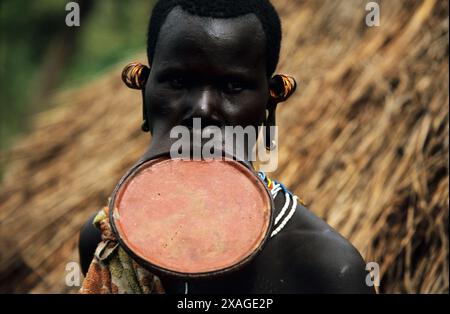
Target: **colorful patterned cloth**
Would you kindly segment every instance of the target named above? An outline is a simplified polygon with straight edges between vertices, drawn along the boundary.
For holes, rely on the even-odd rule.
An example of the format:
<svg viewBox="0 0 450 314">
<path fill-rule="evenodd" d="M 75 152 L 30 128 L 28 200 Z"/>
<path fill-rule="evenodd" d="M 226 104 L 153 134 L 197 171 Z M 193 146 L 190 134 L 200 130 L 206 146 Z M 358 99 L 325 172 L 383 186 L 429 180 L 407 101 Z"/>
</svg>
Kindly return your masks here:
<svg viewBox="0 0 450 314">
<path fill-rule="evenodd" d="M 165 292 L 163 287 L 159 278 L 143 268 L 130 258 L 118 243 L 114 236 L 109 222 L 108 211 L 108 207 L 104 207 L 97 215 L 94 220 L 95 226 L 101 230 L 102 236 L 102 240 L 95 251 L 95 255 L 79 293 L 86 294 L 161 294 Z"/>
</svg>

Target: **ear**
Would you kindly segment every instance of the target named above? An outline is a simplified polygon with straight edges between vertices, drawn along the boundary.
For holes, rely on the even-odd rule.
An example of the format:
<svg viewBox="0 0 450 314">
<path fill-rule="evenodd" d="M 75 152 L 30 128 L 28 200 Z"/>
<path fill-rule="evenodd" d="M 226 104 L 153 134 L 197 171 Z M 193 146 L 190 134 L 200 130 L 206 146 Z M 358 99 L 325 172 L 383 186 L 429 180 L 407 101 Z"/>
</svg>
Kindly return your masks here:
<svg viewBox="0 0 450 314">
<path fill-rule="evenodd" d="M 146 133 L 151 131 L 149 120 L 147 116 L 146 104 L 145 99 L 145 85 L 142 89 L 142 107 L 143 117 L 143 121 L 141 125 L 141 130 Z"/>
<path fill-rule="evenodd" d="M 270 96 L 275 103 L 285 102 L 288 98 L 294 94 L 297 88 L 297 84 L 295 79 L 293 77 L 281 74 L 277 74 L 272 77 L 269 82 L 269 88 Z"/>
<path fill-rule="evenodd" d="M 150 129 L 149 121 L 146 114 L 145 97 L 145 89 L 146 85 L 150 72 L 150 68 L 142 64 L 135 62 L 127 64 L 122 72 L 122 80 L 129 88 L 134 89 L 141 90 L 142 94 L 142 100 L 143 122 L 141 126 L 142 131 L 149 133 Z"/>
<path fill-rule="evenodd" d="M 276 125 L 276 115 L 277 103 L 271 99 L 269 99 L 269 101 L 266 107 L 267 113 L 266 118 L 264 124 L 265 128 L 264 137 L 265 142 L 265 146 L 267 150 L 273 150 L 275 147 L 275 143 L 273 138 L 272 137 L 271 127 L 275 127 Z"/>
<path fill-rule="evenodd" d="M 267 114 L 266 116 L 265 123 L 264 123 L 266 127 L 275 126 L 276 124 L 276 114 L 277 104 L 271 100 L 270 99 L 266 107 Z"/>
<path fill-rule="evenodd" d="M 135 62 L 127 64 L 122 72 L 122 80 L 129 88 L 133 89 L 142 90 L 145 86 L 150 73 L 150 68 L 140 63 Z"/>
<path fill-rule="evenodd" d="M 152 133 L 153 128 L 150 121 L 149 117 L 147 116 L 148 108 L 147 109 L 148 104 L 146 100 L 146 97 L 147 83 L 150 75 L 151 69 L 150 65 L 148 69 L 149 70 L 144 73 L 145 77 L 145 82 L 142 87 L 142 96 L 143 116 L 143 124 L 142 129 L 144 132 L 148 132 Z"/>
<path fill-rule="evenodd" d="M 269 81 L 269 99 L 267 104 L 266 109 L 268 113 L 265 120 L 265 141 L 266 149 L 271 150 L 275 148 L 275 142 L 272 137 L 271 131 L 270 133 L 270 128 L 276 126 L 276 111 L 278 103 L 286 101 L 296 90 L 297 84 L 294 78 L 286 75 L 281 74 L 277 74 L 272 77 Z"/>
<path fill-rule="evenodd" d="M 150 74 L 150 68 L 148 72 L 147 71 L 142 75 L 145 75 L 145 78 L 143 78 L 144 82 L 141 87 L 142 91 L 142 103 L 143 121 L 141 126 L 141 130 L 144 132 L 151 132 L 152 127 L 151 129 L 150 121 L 147 115 L 147 111 L 146 96 L 145 98 L 146 93 L 146 89 L 148 78 Z"/>
</svg>

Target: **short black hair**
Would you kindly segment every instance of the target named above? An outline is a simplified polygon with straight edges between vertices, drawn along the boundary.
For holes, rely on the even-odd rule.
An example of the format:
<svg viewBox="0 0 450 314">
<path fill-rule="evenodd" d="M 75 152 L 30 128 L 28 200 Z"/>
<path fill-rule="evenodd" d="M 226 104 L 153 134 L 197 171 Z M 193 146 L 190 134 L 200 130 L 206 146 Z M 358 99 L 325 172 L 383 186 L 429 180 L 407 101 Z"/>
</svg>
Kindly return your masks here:
<svg viewBox="0 0 450 314">
<path fill-rule="evenodd" d="M 266 56 L 267 62 L 266 67 L 268 75 L 272 75 L 276 69 L 279 59 L 282 33 L 281 28 L 281 22 L 277 12 L 269 0 L 159 0 L 154 6 L 150 20 L 147 39 L 147 53 L 150 65 L 153 59 L 158 36 L 161 28 L 165 21 L 168 15 L 175 7 L 179 6 L 185 11 L 196 16 L 218 18 L 230 18 L 237 17 L 252 13 L 255 14 L 261 23 L 266 37 Z"/>
</svg>

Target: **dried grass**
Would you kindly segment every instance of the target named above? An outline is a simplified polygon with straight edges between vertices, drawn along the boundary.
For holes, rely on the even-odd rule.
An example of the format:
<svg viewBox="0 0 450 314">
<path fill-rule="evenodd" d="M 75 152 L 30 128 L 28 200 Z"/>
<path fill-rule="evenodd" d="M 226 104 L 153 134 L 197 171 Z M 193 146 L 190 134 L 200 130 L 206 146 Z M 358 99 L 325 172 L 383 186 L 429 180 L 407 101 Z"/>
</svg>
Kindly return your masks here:
<svg viewBox="0 0 450 314">
<path fill-rule="evenodd" d="M 348 238 L 361 252 L 367 261 L 375 261 L 381 265 L 381 293 L 449 293 L 448 246 L 449 183 L 448 170 L 449 129 L 448 62 L 448 2 L 431 0 L 419 1 L 381 1 L 381 27 L 369 28 L 365 26 L 365 1 L 306 1 L 276 0 L 275 5 L 279 8 L 284 24 L 284 39 L 280 71 L 292 74 L 301 82 L 297 95 L 280 107 L 278 120 L 281 127 L 280 166 L 274 176 L 304 198 L 310 208 Z M 32 132 L 20 140 L 11 151 L 3 152 L 1 158 L 8 166 L 0 195 L 0 290 L 11 292 L 73 292 L 77 289 L 64 286 L 65 263 L 78 260 L 76 250 L 78 229 L 98 207 L 104 205 L 115 184 L 124 172 L 143 152 L 149 140 L 139 129 L 141 113 L 139 93 L 128 90 L 121 82 L 118 67 L 116 71 L 79 90 L 66 92 L 55 99 L 60 105 L 35 117 Z"/>
</svg>

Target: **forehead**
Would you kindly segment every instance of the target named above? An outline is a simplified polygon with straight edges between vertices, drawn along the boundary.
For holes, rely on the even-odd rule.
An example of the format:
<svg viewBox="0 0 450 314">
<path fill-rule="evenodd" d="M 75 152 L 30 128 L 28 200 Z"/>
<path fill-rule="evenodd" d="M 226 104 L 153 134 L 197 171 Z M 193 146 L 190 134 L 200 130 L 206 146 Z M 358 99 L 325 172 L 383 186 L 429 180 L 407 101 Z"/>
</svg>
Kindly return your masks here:
<svg viewBox="0 0 450 314">
<path fill-rule="evenodd" d="M 205 66 L 218 63 L 229 66 L 241 66 L 253 68 L 265 65 L 266 49 L 265 34 L 258 18 L 253 13 L 234 18 L 214 18 L 194 16 L 177 6 L 168 15 L 160 31 L 157 42 L 153 61 L 154 65 L 160 61 L 164 63 L 183 62 L 183 63 L 202 62 Z"/>
</svg>

